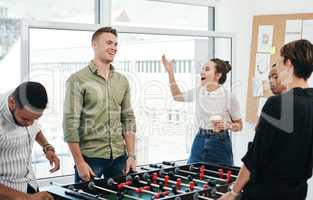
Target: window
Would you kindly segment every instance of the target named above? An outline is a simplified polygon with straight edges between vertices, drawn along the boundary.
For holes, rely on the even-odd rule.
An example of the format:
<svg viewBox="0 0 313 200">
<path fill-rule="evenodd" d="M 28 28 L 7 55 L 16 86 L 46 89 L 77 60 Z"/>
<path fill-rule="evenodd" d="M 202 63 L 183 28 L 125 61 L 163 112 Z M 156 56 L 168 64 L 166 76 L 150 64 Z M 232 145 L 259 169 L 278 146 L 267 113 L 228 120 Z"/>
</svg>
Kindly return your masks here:
<svg viewBox="0 0 313 200">
<path fill-rule="evenodd" d="M 214 54 L 222 59 L 231 59 L 231 39 L 227 38 L 217 38 L 163 35 L 119 33 L 119 43 L 118 52 L 114 64 L 117 69 L 124 69 L 123 64 L 126 61 L 135 65 L 129 67 L 130 71 L 121 71 L 127 75 L 132 88 L 132 100 L 137 122 L 137 156 L 139 164 L 159 162 L 166 160 L 186 159 L 189 152 L 193 136 L 197 127 L 193 124 L 194 114 L 194 108 L 192 103 L 185 103 L 175 102 L 171 95 L 168 80 L 168 76 L 165 71 L 164 67 L 160 65 L 162 53 L 165 53 L 168 59 L 175 59 L 175 75 L 182 91 L 186 91 L 198 85 L 200 78 L 199 74 L 202 64 L 206 63 Z M 159 63 L 160 71 L 154 72 L 152 67 L 152 63 Z M 139 71 L 140 65 L 145 67 L 143 71 Z"/>
<path fill-rule="evenodd" d="M 64 1 L 42 0 L 39 2 L 35 0 L 22 1 L 2 0 L 0 2 L 0 16 L 5 17 L 12 19 L 25 19 L 30 20 L 53 21 L 63 22 L 82 23 L 95 23 L 96 14 L 95 3 L 97 1 L 91 0 L 87 1 L 81 0 L 68 0 Z"/>
<path fill-rule="evenodd" d="M 185 29 L 210 30 L 214 30 L 214 7 L 190 5 L 154 1 L 142 0 L 136 0 L 136 4 L 131 0 L 113 0 L 112 3 L 112 17 L 111 15 L 113 25 L 121 25 L 141 27 L 175 28 Z"/>
<path fill-rule="evenodd" d="M 190 103 L 176 103 L 171 96 L 164 67 L 159 63 L 163 52 L 170 58 L 175 58 L 175 71 L 178 83 L 184 92 L 199 84 L 199 73 L 202 65 L 210 58 L 219 55 L 223 59 L 231 59 L 231 37 L 204 35 L 203 31 L 214 30 L 214 7 L 187 5 L 144 0 L 138 0 L 135 8 L 132 1 L 128 0 L 111 0 L 112 12 L 105 10 L 100 10 L 101 13 L 95 13 L 95 1 L 87 1 L 80 4 L 84 19 L 75 17 L 78 12 L 72 13 L 72 17 L 64 18 L 52 17 L 50 9 L 42 20 L 49 21 L 63 21 L 63 23 L 45 22 L 30 26 L 25 32 L 29 31 L 29 42 L 27 47 L 30 57 L 25 61 L 30 63 L 21 71 L 27 71 L 31 80 L 42 82 L 47 87 L 49 98 L 49 106 L 41 120 L 44 133 L 55 147 L 57 152 L 61 156 L 62 168 L 58 173 L 48 174 L 49 163 L 44 159 L 41 149 L 37 146 L 34 150 L 33 160 L 34 168 L 38 178 L 50 176 L 73 174 L 73 161 L 67 146 L 63 141 L 62 123 L 64 91 L 64 84 L 69 75 L 85 66 L 93 56 L 90 39 L 92 34 L 101 25 L 90 25 L 86 23 L 94 23 L 95 15 L 100 16 L 104 13 L 112 13 L 112 23 L 119 30 L 119 51 L 113 64 L 117 69 L 127 76 L 132 88 L 132 101 L 137 120 L 137 150 L 138 164 L 159 162 L 165 160 L 171 160 L 186 159 L 190 149 L 195 127 L 193 121 L 194 106 Z M 201 30 L 199 36 L 190 30 Z M 147 26 L 156 28 L 147 32 Z M 79 26 L 69 22 L 80 22 Z M 121 10 L 120 15 L 116 15 L 116 11 Z M 186 17 L 186 9 L 188 9 L 188 17 Z M 14 45 L 19 45 L 17 40 Z M 23 55 L 29 55 L 25 51 Z M 149 14 L 145 13 L 149 9 Z M 174 146 L 175 152 L 172 151 Z"/>
<path fill-rule="evenodd" d="M 39 145 L 35 145 L 35 149 L 33 151 L 33 165 L 37 178 L 51 176 L 73 174 L 73 162 L 72 157 L 66 144 L 63 139 L 62 121 L 63 117 L 63 105 L 65 89 L 65 82 L 70 75 L 71 74 L 86 66 L 93 55 L 90 39 L 93 32 L 83 31 L 54 30 L 42 29 L 30 29 L 30 80 L 41 82 L 46 87 L 49 100 L 48 108 L 40 119 L 43 131 L 49 142 L 55 147 L 56 151 L 60 158 L 62 164 L 60 170 L 53 174 L 48 174 L 49 163 L 45 158 Z"/>
<path fill-rule="evenodd" d="M 8 9 L 1 7 L 1 1 L 0 3 L 0 80 L 3 81 L 0 85 L 0 93 L 3 93 L 10 89 L 14 88 L 20 81 L 20 76 L 21 72 L 20 65 L 20 48 L 21 42 L 20 37 L 21 33 L 20 32 L 21 20 L 14 18 L 9 18 L 7 15 Z"/>
<path fill-rule="evenodd" d="M 210 58 L 213 48 L 209 46 L 213 38 L 201 37 L 179 36 L 144 34 L 119 33 L 119 50 L 114 63 L 115 68 L 127 76 L 132 88 L 132 101 L 137 120 L 137 155 L 139 164 L 158 162 L 165 160 L 185 159 L 188 155 L 195 128 L 193 123 L 194 109 L 192 104 L 175 102 L 171 96 L 164 67 L 160 65 L 161 54 L 165 53 L 169 59 L 175 58 L 176 79 L 184 92 L 192 88 L 199 82 L 199 72 L 202 64 Z M 64 85 L 68 76 L 86 65 L 93 55 L 90 43 L 91 31 L 79 31 L 40 29 L 31 28 L 30 33 L 30 79 L 42 82 L 46 86 L 49 96 L 49 106 L 41 120 L 44 131 L 50 142 L 55 145 L 63 163 L 72 163 L 64 165 L 59 173 L 61 175 L 72 173 L 73 162 L 67 146 L 63 141 L 62 121 Z M 40 148 L 36 148 L 34 152 L 34 166 L 38 177 L 45 177 L 48 164 L 45 160 Z M 223 43 L 216 43 L 215 49 L 226 50 L 227 45 Z M 158 63 L 159 71 L 154 71 L 152 66 Z M 176 151 L 169 154 L 168 153 L 174 147 Z M 191 69 L 187 74 L 184 69 Z M 232 52 L 228 51 L 224 57 Z M 198 52 L 206 52 L 203 54 L 198 54 Z"/>
<path fill-rule="evenodd" d="M 80 0 L 55 1 L 49 0 L 43 0 L 39 2 L 34 0 L 23 1 L 1 0 L 0 3 L 0 79 L 7 84 L 0 84 L 0 93 L 5 92 L 17 86 L 27 75 L 21 78 L 21 43 L 21 32 L 20 34 L 22 20 L 33 20 L 66 22 L 77 23 L 95 23 L 96 15 L 95 0 L 86 1 Z M 43 42 L 49 42 L 49 39 Z M 10 68 L 10 70 L 6 69 Z"/>
</svg>

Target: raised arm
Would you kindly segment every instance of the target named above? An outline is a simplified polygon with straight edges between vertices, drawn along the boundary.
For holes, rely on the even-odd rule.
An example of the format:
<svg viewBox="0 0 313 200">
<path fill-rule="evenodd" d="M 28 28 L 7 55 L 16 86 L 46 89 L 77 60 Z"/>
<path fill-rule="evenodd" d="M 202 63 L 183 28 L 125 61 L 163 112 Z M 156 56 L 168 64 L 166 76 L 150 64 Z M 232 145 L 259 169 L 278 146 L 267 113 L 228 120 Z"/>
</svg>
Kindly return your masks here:
<svg viewBox="0 0 313 200">
<path fill-rule="evenodd" d="M 169 80 L 171 92 L 173 97 L 175 101 L 184 101 L 184 97 L 179 88 L 176 82 L 173 69 L 173 61 L 168 61 L 165 56 L 164 54 L 162 57 L 162 62 L 164 66 L 168 73 Z"/>
</svg>

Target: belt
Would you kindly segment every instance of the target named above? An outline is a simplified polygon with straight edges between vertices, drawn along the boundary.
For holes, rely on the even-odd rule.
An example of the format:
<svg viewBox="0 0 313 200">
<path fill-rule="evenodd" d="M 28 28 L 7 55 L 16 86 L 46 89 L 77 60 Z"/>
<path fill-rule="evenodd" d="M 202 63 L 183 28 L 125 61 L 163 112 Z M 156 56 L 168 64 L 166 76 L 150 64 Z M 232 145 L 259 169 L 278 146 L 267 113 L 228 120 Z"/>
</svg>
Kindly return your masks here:
<svg viewBox="0 0 313 200">
<path fill-rule="evenodd" d="M 214 131 L 211 129 L 206 129 L 200 128 L 200 134 L 209 135 L 219 135 L 228 134 L 228 130 L 222 130 L 218 132 Z"/>
</svg>

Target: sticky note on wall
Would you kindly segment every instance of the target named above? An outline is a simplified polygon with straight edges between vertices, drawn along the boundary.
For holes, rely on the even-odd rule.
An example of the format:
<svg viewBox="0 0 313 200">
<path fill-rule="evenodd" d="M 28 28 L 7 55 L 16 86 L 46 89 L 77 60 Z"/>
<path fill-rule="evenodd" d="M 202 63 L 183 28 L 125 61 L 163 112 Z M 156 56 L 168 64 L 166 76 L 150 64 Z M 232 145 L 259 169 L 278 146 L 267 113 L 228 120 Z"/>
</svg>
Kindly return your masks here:
<svg viewBox="0 0 313 200">
<path fill-rule="evenodd" d="M 276 53 L 276 47 L 272 47 L 271 49 L 271 53 L 272 55 Z"/>
</svg>

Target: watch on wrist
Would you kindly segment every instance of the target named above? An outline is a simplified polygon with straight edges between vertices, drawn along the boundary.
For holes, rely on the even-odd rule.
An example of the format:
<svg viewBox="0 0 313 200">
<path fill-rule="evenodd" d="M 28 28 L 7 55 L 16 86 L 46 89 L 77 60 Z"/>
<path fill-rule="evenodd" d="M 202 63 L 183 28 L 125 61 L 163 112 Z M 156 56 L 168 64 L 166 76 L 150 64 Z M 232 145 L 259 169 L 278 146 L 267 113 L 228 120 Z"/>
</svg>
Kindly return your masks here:
<svg viewBox="0 0 313 200">
<path fill-rule="evenodd" d="M 128 158 L 133 158 L 131 159 L 136 160 L 136 156 L 134 155 L 128 155 Z"/>
</svg>

